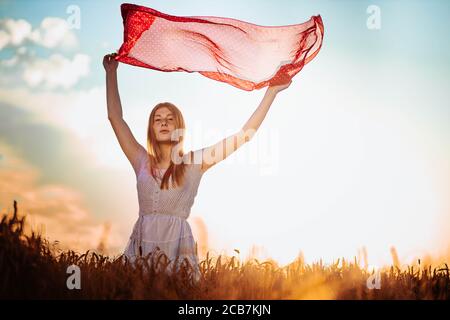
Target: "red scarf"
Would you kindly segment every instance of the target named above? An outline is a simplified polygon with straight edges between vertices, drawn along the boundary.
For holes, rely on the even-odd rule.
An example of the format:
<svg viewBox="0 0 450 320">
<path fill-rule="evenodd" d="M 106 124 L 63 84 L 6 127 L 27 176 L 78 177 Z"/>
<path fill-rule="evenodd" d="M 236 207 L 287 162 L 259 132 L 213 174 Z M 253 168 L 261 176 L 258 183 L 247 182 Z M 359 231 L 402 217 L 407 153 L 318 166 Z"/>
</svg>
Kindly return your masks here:
<svg viewBox="0 0 450 320">
<path fill-rule="evenodd" d="M 130 4 L 121 4 L 121 10 L 124 27 L 124 41 L 116 57 L 120 62 L 166 72 L 178 71 L 197 72 L 209 78 L 230 84 L 238 88 L 249 91 L 268 86 L 288 83 L 302 68 L 316 56 L 322 45 L 324 30 L 321 15 L 313 16 L 305 23 L 283 26 L 261 26 L 235 19 L 205 16 L 174 16 L 162 13 L 147 7 Z"/>
</svg>

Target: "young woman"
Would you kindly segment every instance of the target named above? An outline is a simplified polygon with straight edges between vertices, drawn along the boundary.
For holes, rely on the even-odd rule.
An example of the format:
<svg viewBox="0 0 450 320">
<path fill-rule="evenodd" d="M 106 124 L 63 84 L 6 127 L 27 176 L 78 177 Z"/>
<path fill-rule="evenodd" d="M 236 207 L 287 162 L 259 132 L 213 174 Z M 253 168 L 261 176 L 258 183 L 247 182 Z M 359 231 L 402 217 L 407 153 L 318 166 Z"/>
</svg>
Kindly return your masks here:
<svg viewBox="0 0 450 320">
<path fill-rule="evenodd" d="M 183 135 L 179 133 L 186 129 L 182 114 L 176 106 L 168 102 L 159 103 L 152 110 L 149 117 L 147 135 L 147 149 L 138 143 L 124 119 L 118 90 L 117 75 L 118 62 L 114 58 L 115 54 L 104 55 L 103 63 L 106 73 L 107 105 L 108 117 L 122 150 L 130 162 L 136 174 L 139 206 L 139 216 L 124 252 L 125 257 L 132 261 L 141 256 L 147 256 L 160 250 L 170 259 L 170 263 L 187 261 L 195 272 L 195 279 L 199 279 L 198 259 L 195 242 L 187 219 L 194 201 L 202 175 L 215 164 L 223 160 L 249 140 L 260 126 L 268 111 L 277 93 L 288 87 L 290 83 L 268 88 L 260 104 L 241 130 L 210 146 L 186 153 L 182 149 Z"/>
</svg>

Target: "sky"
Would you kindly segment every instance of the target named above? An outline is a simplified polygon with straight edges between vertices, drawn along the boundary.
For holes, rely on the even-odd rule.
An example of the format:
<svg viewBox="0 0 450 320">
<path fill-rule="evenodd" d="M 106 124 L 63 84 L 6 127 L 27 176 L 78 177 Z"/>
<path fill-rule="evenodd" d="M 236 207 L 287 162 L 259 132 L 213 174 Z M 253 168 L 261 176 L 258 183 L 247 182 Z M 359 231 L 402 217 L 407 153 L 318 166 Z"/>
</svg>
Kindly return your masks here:
<svg viewBox="0 0 450 320">
<path fill-rule="evenodd" d="M 365 247 L 371 265 L 390 263 L 390 247 L 395 245 L 401 260 L 406 263 L 420 256 L 449 254 L 450 245 L 450 117 L 449 98 L 450 66 L 449 20 L 450 2 L 444 1 L 323 1 L 178 1 L 142 1 L 138 3 L 172 15 L 229 17 L 265 26 L 277 26 L 301 23 L 320 13 L 325 27 L 323 46 L 316 58 L 294 77 L 292 85 L 278 95 L 253 140 L 204 174 L 188 221 L 201 245 L 217 253 L 251 255 L 263 258 L 270 257 L 282 263 L 292 261 L 301 251 L 307 262 L 354 257 Z M 52 239 L 77 250 L 96 248 L 102 243 L 111 255 L 119 254 L 125 247 L 138 213 L 135 175 L 130 164 L 120 148 L 107 118 L 105 95 L 105 75 L 101 61 L 104 54 L 117 51 L 124 39 L 119 1 L 2 1 L 0 8 L 0 212 L 11 210 L 13 198 L 18 201 L 19 209 L 28 214 L 29 222 Z M 157 102 L 170 101 L 182 110 L 187 126 L 186 150 L 195 149 L 214 143 L 239 130 L 255 110 L 264 95 L 264 89 L 248 92 L 194 73 L 162 72 L 120 64 L 118 73 L 124 117 L 139 142 L 145 146 L 148 115 Z"/>
</svg>

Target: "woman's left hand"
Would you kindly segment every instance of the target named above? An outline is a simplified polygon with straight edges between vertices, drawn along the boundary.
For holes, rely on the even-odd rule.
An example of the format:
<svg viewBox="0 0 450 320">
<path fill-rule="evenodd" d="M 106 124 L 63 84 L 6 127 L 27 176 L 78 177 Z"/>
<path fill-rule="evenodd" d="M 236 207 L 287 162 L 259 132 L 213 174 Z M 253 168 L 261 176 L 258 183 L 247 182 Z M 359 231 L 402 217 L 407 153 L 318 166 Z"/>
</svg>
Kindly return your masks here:
<svg viewBox="0 0 450 320">
<path fill-rule="evenodd" d="M 277 85 L 268 87 L 268 90 L 270 90 L 276 93 L 277 93 L 289 87 L 292 82 L 292 78 L 288 83 L 281 85 Z"/>
</svg>

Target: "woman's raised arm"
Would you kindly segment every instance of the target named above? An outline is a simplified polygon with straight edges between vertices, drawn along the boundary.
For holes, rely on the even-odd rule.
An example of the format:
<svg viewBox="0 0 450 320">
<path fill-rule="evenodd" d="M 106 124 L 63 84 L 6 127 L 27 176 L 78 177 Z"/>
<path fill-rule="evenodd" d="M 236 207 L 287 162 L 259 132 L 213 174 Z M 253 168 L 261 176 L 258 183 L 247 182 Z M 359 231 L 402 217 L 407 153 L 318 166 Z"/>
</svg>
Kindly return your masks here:
<svg viewBox="0 0 450 320">
<path fill-rule="evenodd" d="M 292 79 L 289 83 L 282 85 L 268 87 L 264 96 L 258 107 L 251 116 L 242 128 L 242 129 L 237 132 L 210 146 L 201 149 L 195 152 L 200 152 L 202 156 L 202 167 L 203 173 L 215 164 L 225 159 L 244 144 L 250 140 L 259 128 L 275 98 L 278 93 L 290 86 Z"/>
<path fill-rule="evenodd" d="M 114 58 L 115 54 L 109 54 L 104 56 L 103 63 L 106 73 L 106 92 L 107 104 L 108 118 L 112 126 L 121 148 L 134 168 L 136 169 L 139 150 L 142 146 L 137 141 L 133 135 L 129 127 L 123 118 L 122 109 L 118 88 L 117 77 L 117 72 L 118 62 Z"/>
</svg>

